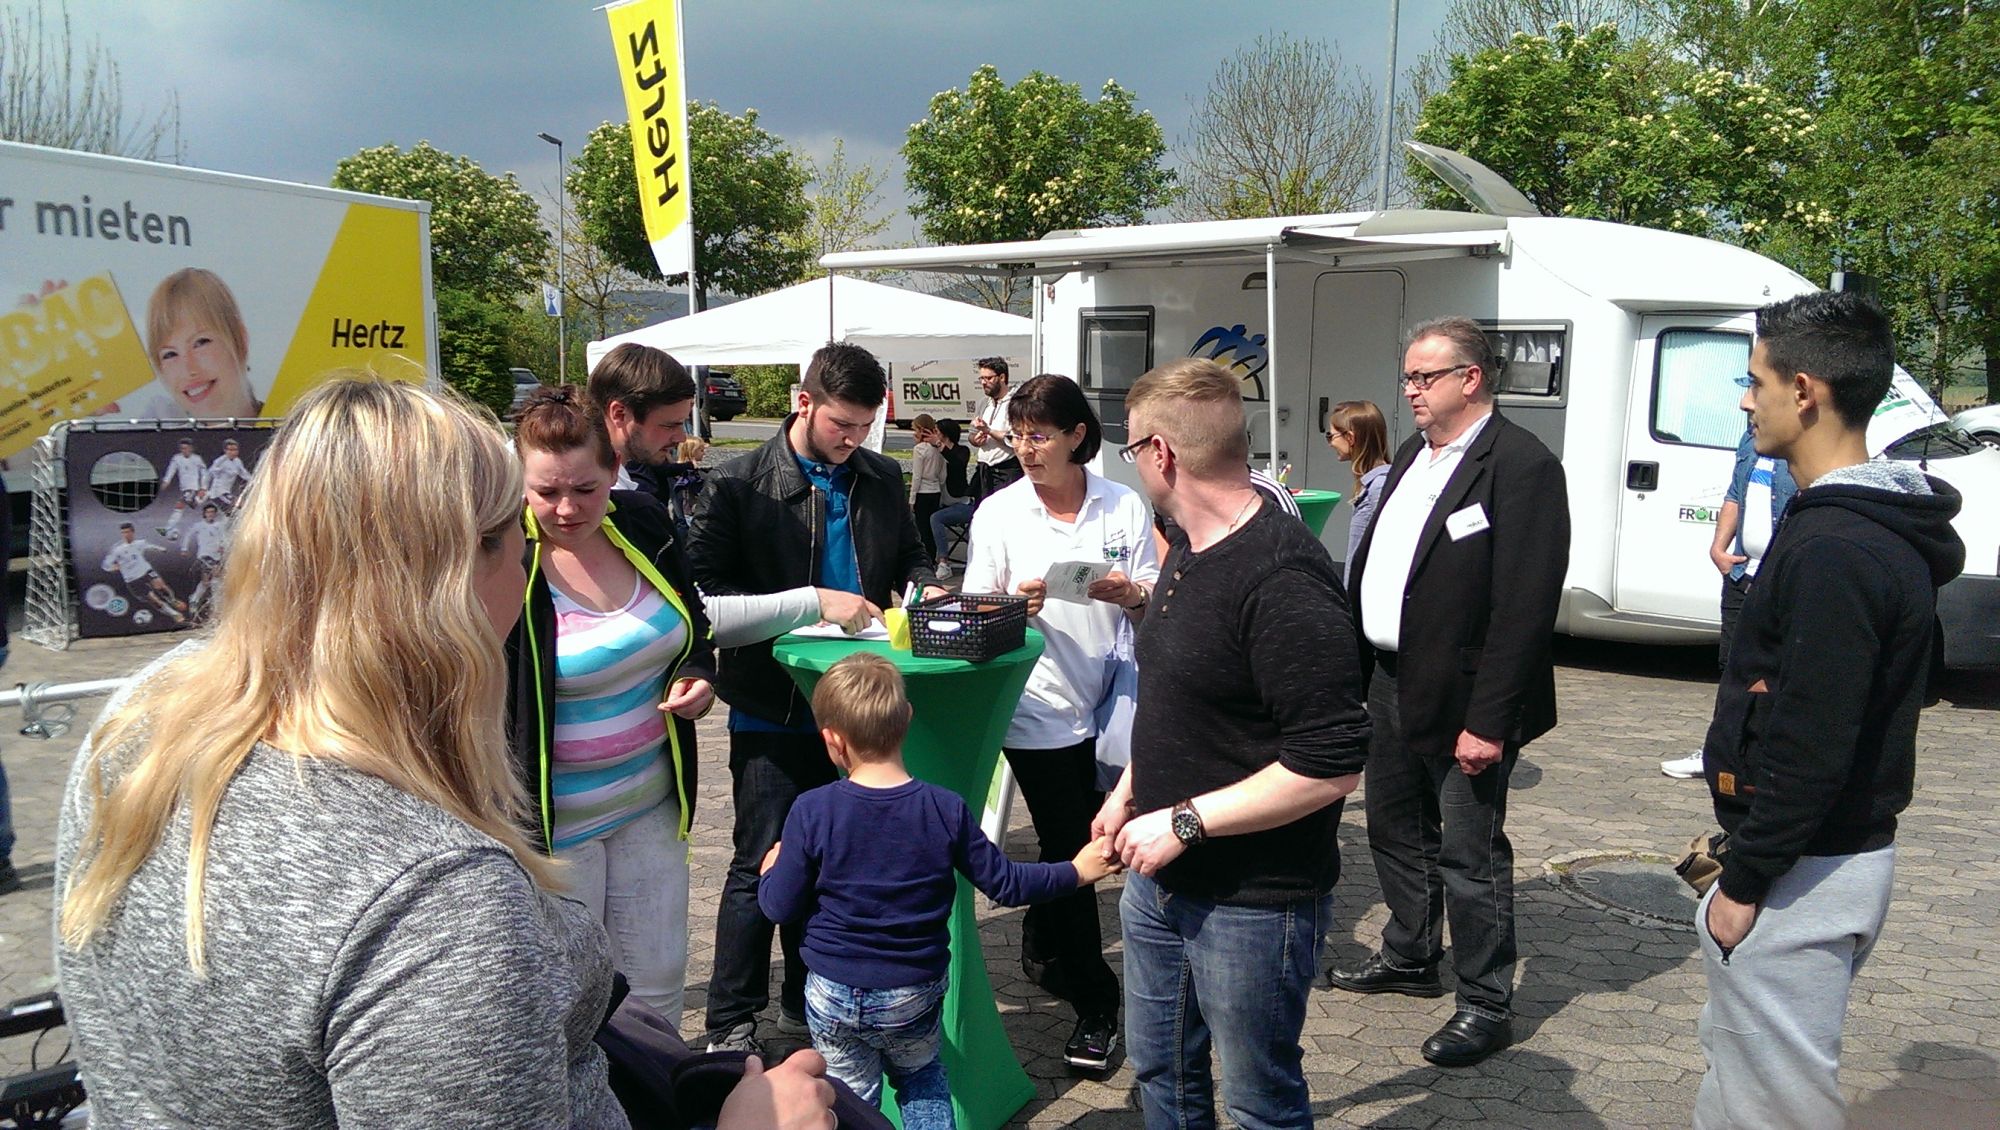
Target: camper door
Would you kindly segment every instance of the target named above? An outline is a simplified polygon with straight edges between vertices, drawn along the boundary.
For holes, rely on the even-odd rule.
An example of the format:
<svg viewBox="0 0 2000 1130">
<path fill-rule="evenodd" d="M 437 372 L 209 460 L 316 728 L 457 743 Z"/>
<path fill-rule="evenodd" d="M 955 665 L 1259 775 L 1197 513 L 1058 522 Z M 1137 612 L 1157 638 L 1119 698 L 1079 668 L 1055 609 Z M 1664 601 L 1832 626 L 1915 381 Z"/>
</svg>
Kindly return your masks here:
<svg viewBox="0 0 2000 1130">
<path fill-rule="evenodd" d="M 1615 607 L 1621 613 L 1714 624 L 1719 621 L 1720 577 L 1708 554 L 1734 463 L 1733 454 L 1747 423 L 1739 405 L 1752 339 L 1751 315 L 1652 315 L 1641 320 L 1641 336 L 1635 348 L 1615 553 Z"/>
</svg>

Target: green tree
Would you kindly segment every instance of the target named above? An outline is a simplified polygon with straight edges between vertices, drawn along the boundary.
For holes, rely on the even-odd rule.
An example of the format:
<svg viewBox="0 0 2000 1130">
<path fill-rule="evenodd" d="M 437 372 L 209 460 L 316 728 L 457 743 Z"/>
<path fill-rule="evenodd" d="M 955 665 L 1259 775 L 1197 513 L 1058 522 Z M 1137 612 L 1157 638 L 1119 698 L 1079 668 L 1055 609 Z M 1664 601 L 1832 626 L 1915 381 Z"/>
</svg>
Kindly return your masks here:
<svg viewBox="0 0 2000 1130">
<path fill-rule="evenodd" d="M 1668 0 L 1670 44 L 1684 56 L 1755 78 L 1811 112 L 1819 128 L 1810 158 L 1791 169 L 1787 179 L 1795 197 L 1822 202 L 1831 224 L 1819 238 L 1799 240 L 1780 257 L 1810 277 L 1823 278 L 1836 265 L 1875 277 L 1897 326 L 1903 362 L 1939 393 L 1983 357 L 1987 398 L 2000 403 L 2000 5 L 1991 0 L 1775 0 L 1744 6 L 1728 0 Z"/>
<path fill-rule="evenodd" d="M 1347 211 L 1364 205 L 1374 180 L 1377 129 L 1375 93 L 1359 72 L 1344 67 L 1339 49 L 1314 40 L 1281 36 L 1259 39 L 1219 63 L 1182 146 L 1181 190 L 1174 206 L 1180 219 L 1210 220 Z"/>
<path fill-rule="evenodd" d="M 1450 59 L 1450 84 L 1422 105 L 1415 132 L 1419 140 L 1459 150 L 1497 170 L 1545 212 L 1644 225 L 1758 245 L 1782 229 L 1824 229 L 1833 219 L 1821 203 L 1799 196 L 1786 175 L 1809 156 L 1815 128 L 1809 114 L 1764 85 L 1721 70 L 1694 66 L 1649 39 L 1627 40 L 1608 23 L 1583 33 L 1560 23 L 1551 37 L 1517 34 L 1508 45 Z M 1447 186 L 1410 170 L 1419 201 L 1428 207 L 1464 207 Z"/>
<path fill-rule="evenodd" d="M 780 138 L 759 126 L 754 108 L 737 117 L 711 103 L 689 102 L 690 192 L 696 245 L 696 308 L 705 308 L 713 291 L 753 296 L 803 279 L 810 259 L 799 241 L 811 217 L 805 195 L 808 167 Z M 617 265 L 649 280 L 663 278 L 644 234 L 628 124 L 605 123 L 593 131 L 565 181 L 582 221 L 582 231 Z M 665 279 L 668 284 L 684 284 L 685 274 Z"/>
<path fill-rule="evenodd" d="M 1176 176 L 1160 164 L 1166 149 L 1159 126 L 1150 113 L 1137 108 L 1134 96 L 1114 81 L 1106 81 L 1095 103 L 1087 100 L 1080 87 L 1036 70 L 1009 87 L 990 64 L 974 71 L 965 89 L 950 89 L 932 97 L 927 116 L 910 127 L 903 150 L 912 211 L 926 239 L 941 244 L 1035 239 L 1055 230 L 1141 222 L 1147 211 L 1172 202 Z M 1026 291 L 1018 279 L 979 279 L 976 284 L 989 304 L 1005 309 Z"/>
<path fill-rule="evenodd" d="M 807 223 L 792 239 L 806 258 L 805 277 L 823 277 L 827 272 L 817 264 L 820 257 L 836 251 L 862 249 L 890 226 L 889 217 L 878 214 L 883 200 L 880 189 L 887 176 L 868 163 L 850 166 L 842 139 L 836 139 L 832 154 L 824 164 L 806 162 L 812 188 L 807 198 L 809 211 Z"/>
<path fill-rule="evenodd" d="M 551 237 L 541 224 L 536 203 L 511 174 L 490 175 L 469 158 L 445 152 L 423 140 L 407 151 L 392 144 L 362 150 L 338 163 L 331 184 L 338 188 L 430 202 L 433 283 L 438 292 L 456 291 L 491 299 L 511 299 L 531 289 L 543 276 L 543 264 L 551 250 Z"/>
<path fill-rule="evenodd" d="M 172 162 L 180 161 L 180 114 L 177 96 L 170 93 L 158 111 L 149 116 L 128 114 L 119 65 L 97 37 L 80 46 L 74 38 L 67 3 L 59 4 L 54 20 L 43 3 L 38 2 L 0 7 L 0 139 L 53 147 Z"/>
<path fill-rule="evenodd" d="M 461 289 L 442 289 L 437 292 L 440 374 L 451 387 L 502 415 L 511 407 L 512 383 L 508 370 L 511 359 L 509 343 L 515 328 L 515 306 Z"/>
</svg>

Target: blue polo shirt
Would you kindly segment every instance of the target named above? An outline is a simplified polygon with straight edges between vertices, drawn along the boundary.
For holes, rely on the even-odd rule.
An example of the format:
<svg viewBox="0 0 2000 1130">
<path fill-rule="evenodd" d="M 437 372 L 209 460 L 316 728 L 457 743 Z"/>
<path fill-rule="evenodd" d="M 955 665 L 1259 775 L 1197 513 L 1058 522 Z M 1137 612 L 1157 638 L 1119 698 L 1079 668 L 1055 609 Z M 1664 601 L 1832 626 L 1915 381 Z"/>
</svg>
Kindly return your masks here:
<svg viewBox="0 0 2000 1130">
<path fill-rule="evenodd" d="M 817 565 L 818 586 L 860 594 L 862 588 L 850 517 L 852 486 L 855 472 L 846 464 L 828 464 L 810 460 L 794 451 L 794 457 L 808 482 L 820 496 L 826 509 L 825 540 L 821 543 Z M 788 726 L 762 719 L 741 710 L 731 710 L 730 729 L 742 731 L 792 733 L 817 733 L 817 725 L 810 717 L 803 724 Z"/>
</svg>

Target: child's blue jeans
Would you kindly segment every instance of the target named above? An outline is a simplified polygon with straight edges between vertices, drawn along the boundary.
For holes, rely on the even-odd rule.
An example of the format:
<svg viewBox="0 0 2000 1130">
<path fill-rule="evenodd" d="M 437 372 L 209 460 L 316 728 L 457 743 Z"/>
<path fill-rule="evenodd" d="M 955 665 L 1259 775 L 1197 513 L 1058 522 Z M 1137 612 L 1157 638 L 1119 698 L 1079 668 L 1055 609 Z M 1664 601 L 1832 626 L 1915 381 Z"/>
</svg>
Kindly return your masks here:
<svg viewBox="0 0 2000 1130">
<path fill-rule="evenodd" d="M 895 1087 L 905 1130 L 951 1130 L 955 1126 L 946 1074 L 940 1058 L 942 1008 L 947 982 L 945 977 L 905 987 L 882 989 L 855 988 L 809 973 L 805 987 L 807 1019 L 814 1046 L 828 1063 L 829 1074 L 845 1083 L 865 1102 L 879 1102 L 884 1072 Z"/>
</svg>

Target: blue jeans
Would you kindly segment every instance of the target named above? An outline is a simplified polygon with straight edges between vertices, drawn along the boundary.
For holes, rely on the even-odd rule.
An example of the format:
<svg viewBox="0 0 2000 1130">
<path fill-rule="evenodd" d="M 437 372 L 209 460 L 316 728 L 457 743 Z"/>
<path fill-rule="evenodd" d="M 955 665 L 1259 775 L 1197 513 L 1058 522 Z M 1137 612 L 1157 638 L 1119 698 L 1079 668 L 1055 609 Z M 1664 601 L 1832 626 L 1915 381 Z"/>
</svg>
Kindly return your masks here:
<svg viewBox="0 0 2000 1130">
<path fill-rule="evenodd" d="M 948 526 L 968 523 L 974 514 L 975 504 L 971 502 L 963 502 L 935 510 L 928 518 L 937 560 L 942 561 L 947 557 L 947 548 L 951 543 L 951 534 Z"/>
<path fill-rule="evenodd" d="M 940 1058 L 942 1013 L 947 977 L 905 987 L 876 989 L 850 987 L 812 973 L 806 980 L 806 1015 L 814 1046 L 827 1062 L 829 1074 L 847 1084 L 864 1102 L 879 1103 L 883 1073 L 896 1088 L 904 1130 L 952 1130 L 955 1124 L 946 1073 Z"/>
<path fill-rule="evenodd" d="M 1121 901 L 1128 1056 L 1136 1074 L 1142 1111 L 1148 1130 L 1204 1130 L 1215 1126 L 1211 1049 L 1220 1057 L 1224 1110 L 1244 1130 L 1311 1127 L 1314 1119 L 1303 1071 L 1300 1039 L 1308 997 L 1318 966 L 1322 933 L 1331 923 L 1332 895 L 1269 906 L 1230 905 L 1171 894 L 1151 879 L 1129 871 Z"/>
</svg>

